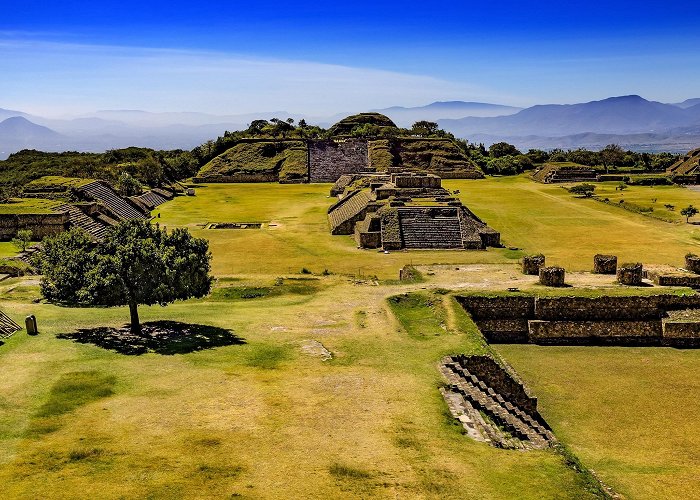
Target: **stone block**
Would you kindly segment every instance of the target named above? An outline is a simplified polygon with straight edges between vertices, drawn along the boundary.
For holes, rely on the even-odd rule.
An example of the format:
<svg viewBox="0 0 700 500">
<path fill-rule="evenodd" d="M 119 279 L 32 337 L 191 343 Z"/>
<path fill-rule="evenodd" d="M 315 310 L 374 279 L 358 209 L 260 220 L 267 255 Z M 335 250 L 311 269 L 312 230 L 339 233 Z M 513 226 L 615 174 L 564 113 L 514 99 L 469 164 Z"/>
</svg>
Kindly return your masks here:
<svg viewBox="0 0 700 500">
<path fill-rule="evenodd" d="M 541 254 L 536 255 L 528 256 L 523 257 L 522 262 L 522 268 L 523 274 L 529 275 L 533 275 L 538 276 L 540 268 L 545 266 L 545 256 Z"/>
<path fill-rule="evenodd" d="M 541 267 L 539 271 L 539 280 L 540 284 L 547 286 L 556 287 L 561 287 L 565 285 L 565 269 L 560 267 Z"/>
<path fill-rule="evenodd" d="M 594 256 L 594 273 L 599 274 L 606 274 L 615 275 L 617 271 L 617 257 L 613 255 L 608 255 L 598 254 Z"/>
<path fill-rule="evenodd" d="M 630 286 L 639 286 L 642 284 L 643 276 L 643 267 L 641 263 L 635 263 L 633 264 L 624 264 L 617 270 L 617 280 L 620 284 Z"/>
</svg>

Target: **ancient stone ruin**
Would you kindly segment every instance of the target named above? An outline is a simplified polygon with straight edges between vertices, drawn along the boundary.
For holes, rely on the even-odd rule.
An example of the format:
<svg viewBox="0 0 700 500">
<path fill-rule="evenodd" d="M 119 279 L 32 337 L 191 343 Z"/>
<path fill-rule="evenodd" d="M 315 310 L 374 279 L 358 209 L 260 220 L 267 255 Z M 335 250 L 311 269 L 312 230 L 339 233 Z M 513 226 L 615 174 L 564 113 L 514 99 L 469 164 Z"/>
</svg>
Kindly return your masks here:
<svg viewBox="0 0 700 500">
<path fill-rule="evenodd" d="M 615 275 L 617 271 L 617 257 L 613 255 L 596 254 L 594 257 L 594 268 L 593 272 L 597 274 L 606 274 Z"/>
<path fill-rule="evenodd" d="M 530 343 L 546 345 L 598 345 L 700 347 L 700 305 L 700 295 L 686 295 L 660 294 L 644 296 L 606 296 L 590 298 L 577 296 L 543 297 L 520 295 L 494 297 L 480 296 L 456 296 L 457 300 L 471 316 L 489 343 Z"/>
<path fill-rule="evenodd" d="M 64 202 L 56 201 L 51 213 L 23 214 L 0 214 L 0 239 L 8 240 L 15 236 L 20 229 L 31 229 L 34 240 L 55 235 L 72 227 L 80 227 L 98 240 L 103 238 L 109 227 L 128 219 L 149 219 L 151 210 L 174 197 L 175 191 L 163 188 L 156 188 L 139 195 L 126 198 L 119 195 L 109 183 L 99 180 L 93 180 L 61 178 L 52 183 L 41 179 L 29 184 L 25 189 L 25 196 L 33 198 L 46 198 L 52 200 L 64 200 Z"/>
<path fill-rule="evenodd" d="M 532 178 L 538 182 L 547 183 L 582 182 L 593 182 L 598 180 L 598 173 L 594 168 L 581 165 L 574 165 L 551 163 L 547 163 L 539 168 L 532 174 Z"/>
<path fill-rule="evenodd" d="M 539 276 L 540 268 L 545 267 L 545 256 L 541 254 L 536 255 L 524 256 L 522 260 L 522 270 L 523 274 L 530 275 Z"/>
<path fill-rule="evenodd" d="M 668 168 L 666 172 L 669 175 L 673 178 L 673 182 L 681 184 L 700 184 L 700 149 L 695 149 L 686 154 L 686 155 Z"/>
<path fill-rule="evenodd" d="M 193 180 L 196 183 L 238 182 L 271 182 L 292 183 L 317 182 L 336 182 L 342 175 L 369 172 L 388 174 L 392 169 L 422 173 L 432 173 L 444 178 L 473 179 L 483 178 L 484 174 L 455 141 L 448 138 L 424 138 L 412 136 L 396 136 L 399 130 L 389 118 L 378 113 L 361 113 L 342 119 L 329 129 L 329 137 L 324 139 L 246 138 L 239 139 L 226 150 L 203 166 Z M 353 136 L 353 129 L 358 126 L 369 126 L 375 135 L 359 137 Z"/>
<path fill-rule="evenodd" d="M 632 263 L 630 264 L 624 264 L 617 270 L 617 280 L 620 284 L 630 286 L 638 286 L 642 285 L 644 276 L 643 265 L 640 263 Z"/>
<path fill-rule="evenodd" d="M 565 284 L 565 269 L 561 267 L 552 266 L 554 267 L 541 267 L 539 270 L 539 282 L 541 285 L 553 287 L 563 287 Z"/>
<path fill-rule="evenodd" d="M 690 253 L 685 256 L 685 266 L 687 270 L 691 272 L 696 274 L 700 274 L 700 257 L 694 254 Z"/>
<path fill-rule="evenodd" d="M 490 246 L 500 246 L 500 234 L 488 226 L 457 199 L 441 186 L 441 179 L 434 175 L 399 172 L 386 175 L 374 174 L 343 175 L 331 189 L 331 194 L 336 194 L 340 199 L 327 210 L 332 235 L 354 235 L 359 247 L 389 250 L 408 249 L 483 249 Z"/>
<path fill-rule="evenodd" d="M 489 356 L 468 356 L 460 355 L 443 358 L 440 365 L 440 371 L 448 383 L 441 391 L 453 416 L 461 422 L 468 435 L 475 440 L 488 443 L 499 448 L 522 449 L 545 448 L 557 441 L 549 427 L 537 411 L 537 401 L 517 378 L 514 373 L 508 371 Z"/>
</svg>

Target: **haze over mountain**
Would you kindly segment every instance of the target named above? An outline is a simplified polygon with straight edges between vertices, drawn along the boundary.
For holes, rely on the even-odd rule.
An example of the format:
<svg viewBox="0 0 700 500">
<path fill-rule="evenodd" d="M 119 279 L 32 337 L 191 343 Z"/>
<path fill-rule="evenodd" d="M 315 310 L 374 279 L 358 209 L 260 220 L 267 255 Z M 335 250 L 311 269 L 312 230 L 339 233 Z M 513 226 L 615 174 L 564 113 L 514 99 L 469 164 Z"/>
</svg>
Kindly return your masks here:
<svg viewBox="0 0 700 500">
<path fill-rule="evenodd" d="M 408 127 L 417 120 L 437 121 L 441 127 L 462 138 L 487 144 L 506 140 L 524 150 L 532 147 L 548 149 L 584 147 L 597 150 L 612 142 L 636 150 L 685 152 L 700 145 L 700 99 L 696 98 L 675 104 L 666 104 L 647 100 L 637 95 L 631 95 L 571 105 L 538 105 L 524 109 L 496 104 L 458 101 L 438 101 L 425 106 L 413 107 L 397 106 L 374 110 L 389 116 L 400 126 Z M 244 130 L 253 119 L 287 118 L 304 119 L 309 123 L 327 127 L 351 113 L 347 112 L 326 116 L 311 116 L 283 111 L 222 115 L 193 112 L 177 112 L 155 113 L 139 110 L 104 110 L 68 119 L 43 118 L 22 112 L 0 108 L 0 158 L 21 149 L 30 148 L 52 151 L 74 150 L 83 151 L 99 151 L 130 146 L 152 147 L 158 149 L 190 149 L 229 130 Z"/>
<path fill-rule="evenodd" d="M 452 119 L 468 117 L 493 117 L 514 114 L 523 109 L 521 108 L 496 104 L 475 102 L 455 101 L 438 101 L 425 106 L 415 107 L 408 107 L 396 106 L 383 109 L 376 109 L 371 111 L 379 112 L 389 117 L 398 125 L 404 127 L 409 127 L 417 121 L 421 120 L 436 121 L 442 119 Z"/>
</svg>

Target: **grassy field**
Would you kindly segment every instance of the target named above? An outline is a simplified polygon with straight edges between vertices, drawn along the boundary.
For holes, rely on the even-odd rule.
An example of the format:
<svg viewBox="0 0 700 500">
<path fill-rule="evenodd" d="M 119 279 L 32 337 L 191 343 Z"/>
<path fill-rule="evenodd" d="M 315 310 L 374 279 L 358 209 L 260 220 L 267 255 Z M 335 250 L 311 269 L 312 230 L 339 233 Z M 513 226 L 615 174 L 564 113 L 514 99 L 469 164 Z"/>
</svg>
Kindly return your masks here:
<svg viewBox="0 0 700 500">
<path fill-rule="evenodd" d="M 7 498 L 180 498 L 193 497 L 304 498 L 590 498 L 584 476 L 575 473 L 555 451 L 518 452 L 496 449 L 467 439 L 449 415 L 437 389 L 442 382 L 435 366 L 443 355 L 487 350 L 473 323 L 439 287 L 489 286 L 488 277 L 517 275 L 517 258 L 524 252 L 544 251 L 549 261 L 575 269 L 590 269 L 593 253 L 615 252 L 624 259 L 667 264 L 682 264 L 683 255 L 699 245 L 693 226 L 665 223 L 596 202 L 576 199 L 560 188 L 512 178 L 446 182 L 475 213 L 501 232 L 505 243 L 522 250 L 394 252 L 387 254 L 356 249 L 351 237 L 329 235 L 326 219 L 328 185 L 214 185 L 198 187 L 196 197 L 181 197 L 158 208 L 160 225 L 183 226 L 210 240 L 218 282 L 210 298 L 140 309 L 143 322 L 164 319 L 228 330 L 232 345 L 192 352 L 176 342 L 161 352 L 133 356 L 57 337 L 86 327 L 123 325 L 128 318 L 128 309 L 63 308 L 41 302 L 36 281 L 12 279 L 0 283 L 0 309 L 19 321 L 28 314 L 36 314 L 41 334 L 32 338 L 21 332 L 0 344 L 0 483 Z M 691 497 L 690 480 L 700 467 L 698 439 L 692 435 L 698 416 L 687 395 L 698 393 L 696 352 L 662 349 L 543 348 L 528 346 L 499 346 L 498 351 L 516 367 L 539 395 L 543 412 L 563 442 L 614 487 L 632 498 Z M 425 283 L 397 284 L 398 268 L 407 264 L 474 264 L 478 278 L 441 268 L 424 274 Z M 204 230 L 206 222 L 257 222 L 267 223 L 262 230 Z M 310 341 L 320 342 L 334 357 L 325 362 L 309 348 Z M 497 274 L 486 263 L 500 263 Z"/>
<path fill-rule="evenodd" d="M 460 190 L 460 197 L 465 204 L 490 225 L 501 232 L 503 243 L 521 248 L 528 253 L 545 253 L 548 264 L 558 264 L 570 270 L 591 270 L 593 256 L 597 253 L 617 254 L 620 262 L 642 262 L 650 264 L 682 265 L 685 253 L 700 251 L 700 227 L 686 224 L 670 224 L 596 201 L 575 198 L 560 186 L 537 184 L 523 177 L 470 181 L 445 181 L 446 187 Z M 695 200 L 696 205 L 700 203 L 700 193 L 680 187 L 661 188 L 657 187 L 632 187 L 627 190 L 643 199 L 657 197 L 659 201 L 674 200 L 681 206 L 681 199 Z M 656 195 L 663 192 L 665 196 Z"/>
<path fill-rule="evenodd" d="M 541 411 L 559 438 L 568 444 L 578 456 L 606 482 L 628 498 L 698 498 L 697 479 L 700 474 L 700 437 L 695 430 L 700 419 L 700 409 L 693 395 L 700 394 L 700 352 L 696 350 L 683 351 L 661 348 L 550 347 L 514 345 L 496 346 L 497 351 L 506 358 L 537 394 Z"/>
</svg>

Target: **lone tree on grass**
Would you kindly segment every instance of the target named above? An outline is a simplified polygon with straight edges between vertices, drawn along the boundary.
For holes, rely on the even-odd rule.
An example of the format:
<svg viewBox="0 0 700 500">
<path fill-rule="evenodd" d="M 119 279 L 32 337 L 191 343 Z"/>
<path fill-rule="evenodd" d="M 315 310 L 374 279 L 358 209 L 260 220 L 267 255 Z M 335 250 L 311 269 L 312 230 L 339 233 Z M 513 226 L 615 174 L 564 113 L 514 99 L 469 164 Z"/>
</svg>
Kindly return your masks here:
<svg viewBox="0 0 700 500">
<path fill-rule="evenodd" d="M 12 244 L 20 251 L 24 252 L 27 248 L 31 242 L 33 231 L 26 229 L 22 230 L 19 230 L 16 235 L 12 240 Z"/>
<path fill-rule="evenodd" d="M 680 211 L 681 215 L 685 216 L 686 218 L 686 223 L 688 223 L 689 222 L 689 218 L 695 216 L 699 212 L 698 208 L 694 207 L 693 205 L 689 205 L 689 206 L 684 208 Z"/>
<path fill-rule="evenodd" d="M 595 186 L 587 183 L 576 185 L 569 188 L 569 192 L 576 195 L 580 195 L 586 198 L 590 198 L 593 194 L 595 190 Z"/>
<path fill-rule="evenodd" d="M 177 300 L 203 297 L 209 293 L 213 278 L 209 275 L 211 254 L 206 240 L 192 237 L 186 229 L 176 229 L 169 233 L 144 221 L 135 220 L 124 222 L 113 228 L 102 242 L 95 243 L 86 232 L 77 228 L 44 240 L 44 249 L 37 262 L 44 276 L 41 285 L 42 294 L 49 300 L 73 305 L 106 306 L 110 307 L 129 305 L 132 333 L 140 333 L 141 329 L 137 306 L 158 304 L 164 306 Z"/>
</svg>

